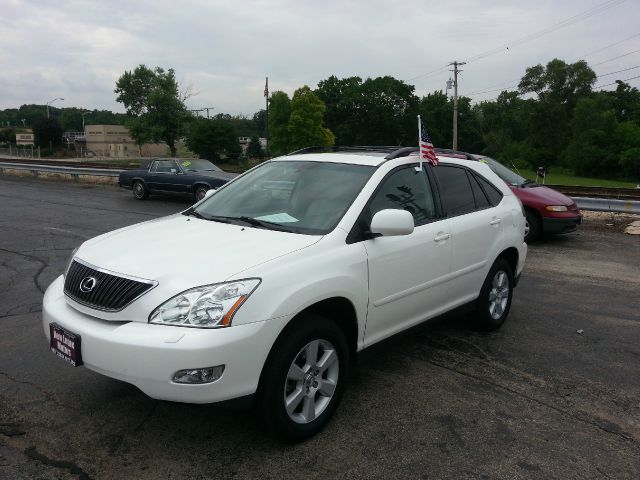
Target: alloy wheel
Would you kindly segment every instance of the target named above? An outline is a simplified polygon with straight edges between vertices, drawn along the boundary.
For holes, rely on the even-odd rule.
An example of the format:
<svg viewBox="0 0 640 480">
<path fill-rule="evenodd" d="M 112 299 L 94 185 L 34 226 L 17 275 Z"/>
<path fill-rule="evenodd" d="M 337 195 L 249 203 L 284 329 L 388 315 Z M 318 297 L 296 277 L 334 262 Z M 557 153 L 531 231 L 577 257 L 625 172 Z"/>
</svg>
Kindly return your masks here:
<svg viewBox="0 0 640 480">
<path fill-rule="evenodd" d="M 338 380 L 339 370 L 339 358 L 336 349 L 328 340 L 316 339 L 304 346 L 295 357 L 288 370 L 284 390 L 284 405 L 289 418 L 298 424 L 306 424 L 312 422 L 322 414 L 328 406 L 335 392 Z"/>
<path fill-rule="evenodd" d="M 493 277 L 491 289 L 489 293 L 489 313 L 494 320 L 498 320 L 505 312 L 509 299 L 510 292 L 509 279 L 507 273 L 501 270 L 498 270 Z"/>
</svg>

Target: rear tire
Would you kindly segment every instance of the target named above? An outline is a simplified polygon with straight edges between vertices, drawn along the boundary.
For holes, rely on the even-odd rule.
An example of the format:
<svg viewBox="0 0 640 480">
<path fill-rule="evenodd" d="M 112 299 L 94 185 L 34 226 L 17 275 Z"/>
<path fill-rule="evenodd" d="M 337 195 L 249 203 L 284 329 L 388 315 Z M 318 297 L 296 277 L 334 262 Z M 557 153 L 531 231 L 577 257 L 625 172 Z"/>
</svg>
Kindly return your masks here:
<svg viewBox="0 0 640 480">
<path fill-rule="evenodd" d="M 134 181 L 132 185 L 132 189 L 133 195 L 136 200 L 144 200 L 148 198 L 149 194 L 148 189 L 142 181 Z"/>
<path fill-rule="evenodd" d="M 513 293 L 514 279 L 511 265 L 502 257 L 496 260 L 490 270 L 486 278 L 477 301 L 476 308 L 476 324 L 479 329 L 487 331 L 495 330 L 501 327 L 508 315 L 512 301 Z"/>
<path fill-rule="evenodd" d="M 525 228 L 525 236 L 524 238 L 525 242 L 529 242 L 537 240 L 540 237 L 542 228 L 541 227 L 541 221 L 538 215 L 531 210 L 527 209 L 526 208 L 525 213 L 527 225 Z"/>
<path fill-rule="evenodd" d="M 325 426 L 338 406 L 346 381 L 349 361 L 348 344 L 342 331 L 332 320 L 316 315 L 307 315 L 302 318 L 276 342 L 264 368 L 258 391 L 257 404 L 258 412 L 267 429 L 283 440 L 291 442 L 301 441 L 314 435 Z"/>
</svg>

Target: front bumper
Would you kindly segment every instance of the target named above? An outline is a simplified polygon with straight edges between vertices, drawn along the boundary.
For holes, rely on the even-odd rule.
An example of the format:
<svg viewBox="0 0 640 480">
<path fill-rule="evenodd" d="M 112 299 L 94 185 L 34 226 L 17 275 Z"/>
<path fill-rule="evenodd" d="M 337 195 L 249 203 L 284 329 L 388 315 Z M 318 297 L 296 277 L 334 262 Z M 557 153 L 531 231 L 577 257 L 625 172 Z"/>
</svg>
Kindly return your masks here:
<svg viewBox="0 0 640 480">
<path fill-rule="evenodd" d="M 579 215 L 574 217 L 554 218 L 546 217 L 542 217 L 542 222 L 543 232 L 546 234 L 559 234 L 573 232 L 582 221 L 582 216 Z"/>
<path fill-rule="evenodd" d="M 190 403 L 211 403 L 253 394 L 256 390 L 261 372 L 271 347 L 289 318 L 285 317 L 219 329 L 203 329 L 158 325 L 140 322 L 118 322 L 101 320 L 82 313 L 68 305 L 63 292 L 63 276 L 52 283 L 45 293 L 43 304 L 43 326 L 45 334 L 49 340 L 49 324 L 53 322 L 82 337 L 82 359 L 86 367 L 99 373 L 134 385 L 152 398 Z M 179 370 L 222 365 L 226 366 L 222 377 L 213 383 L 196 385 L 175 383 L 171 381 L 175 372 Z M 67 368 L 61 360 L 59 368 Z"/>
</svg>

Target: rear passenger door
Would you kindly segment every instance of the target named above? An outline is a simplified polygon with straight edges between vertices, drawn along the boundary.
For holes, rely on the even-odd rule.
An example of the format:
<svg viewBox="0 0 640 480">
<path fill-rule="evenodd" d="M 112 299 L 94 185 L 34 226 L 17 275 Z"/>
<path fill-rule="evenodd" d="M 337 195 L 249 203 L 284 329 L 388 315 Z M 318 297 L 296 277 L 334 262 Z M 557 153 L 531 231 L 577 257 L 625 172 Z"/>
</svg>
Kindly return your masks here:
<svg viewBox="0 0 640 480">
<path fill-rule="evenodd" d="M 499 251 L 502 241 L 502 223 L 507 220 L 496 205 L 501 201 L 501 194 L 492 197 L 484 191 L 490 184 L 472 171 L 461 166 L 442 164 L 431 168 L 437 181 L 444 212 L 449 223 L 451 236 L 451 270 L 449 286 L 459 305 L 474 299 L 478 295 L 493 258 Z"/>
</svg>

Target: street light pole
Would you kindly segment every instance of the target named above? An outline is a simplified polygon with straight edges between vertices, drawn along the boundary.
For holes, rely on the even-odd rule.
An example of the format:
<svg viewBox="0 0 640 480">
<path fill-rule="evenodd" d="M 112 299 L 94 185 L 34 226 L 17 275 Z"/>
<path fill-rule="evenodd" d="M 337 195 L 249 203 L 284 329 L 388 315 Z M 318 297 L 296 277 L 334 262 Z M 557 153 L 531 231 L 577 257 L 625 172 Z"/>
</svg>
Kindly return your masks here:
<svg viewBox="0 0 640 480">
<path fill-rule="evenodd" d="M 60 97 L 58 97 L 46 102 L 47 113 L 47 117 L 48 119 L 50 118 L 50 114 L 49 107 L 52 103 L 58 100 L 64 101 L 64 98 Z"/>
</svg>

